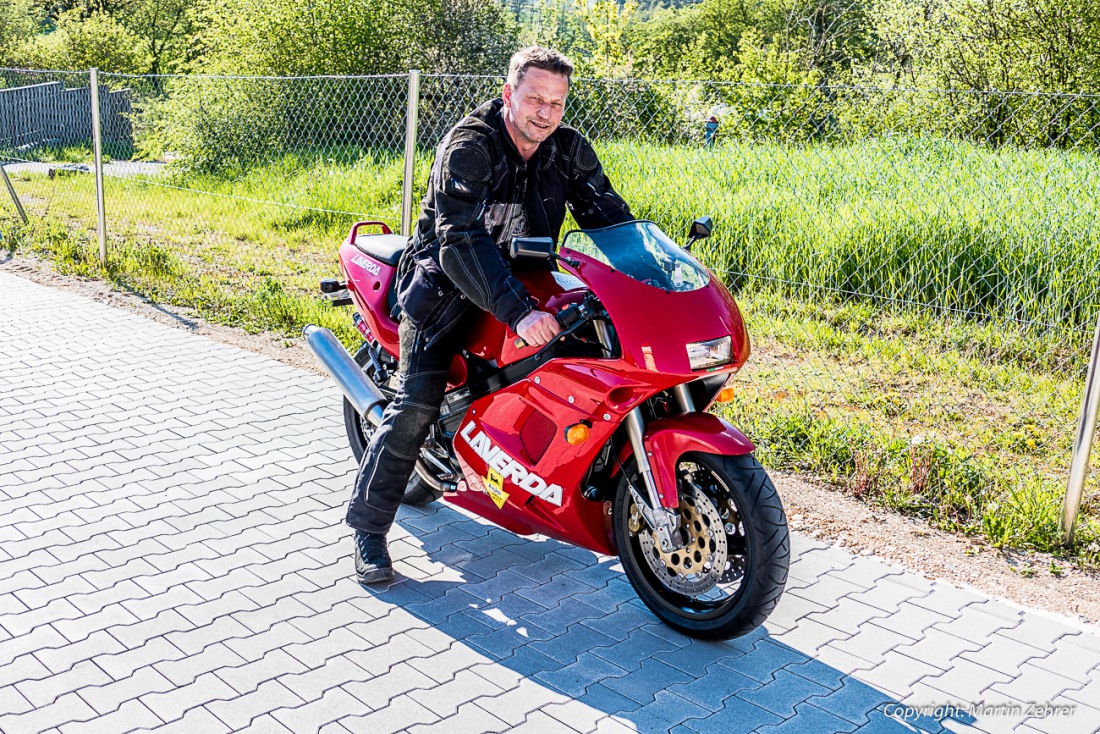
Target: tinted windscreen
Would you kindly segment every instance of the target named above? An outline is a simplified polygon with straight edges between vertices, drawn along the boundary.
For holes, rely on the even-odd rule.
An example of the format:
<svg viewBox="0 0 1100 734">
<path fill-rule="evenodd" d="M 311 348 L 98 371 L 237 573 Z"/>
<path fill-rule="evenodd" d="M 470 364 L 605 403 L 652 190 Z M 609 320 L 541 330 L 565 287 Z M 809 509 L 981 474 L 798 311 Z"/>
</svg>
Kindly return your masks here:
<svg viewBox="0 0 1100 734">
<path fill-rule="evenodd" d="M 652 221 L 633 221 L 598 230 L 575 230 L 568 233 L 564 239 L 562 245 L 600 261 L 635 280 L 660 289 L 679 292 L 696 290 L 705 287 L 709 281 L 709 272 L 683 249 L 665 235 Z"/>
</svg>

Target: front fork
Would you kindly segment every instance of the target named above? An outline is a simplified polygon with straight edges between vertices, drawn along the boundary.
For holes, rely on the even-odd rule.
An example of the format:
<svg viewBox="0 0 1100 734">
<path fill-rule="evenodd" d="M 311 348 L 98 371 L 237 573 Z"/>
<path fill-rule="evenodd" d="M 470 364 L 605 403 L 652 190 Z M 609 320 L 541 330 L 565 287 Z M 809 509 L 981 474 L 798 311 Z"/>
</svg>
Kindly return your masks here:
<svg viewBox="0 0 1100 734">
<path fill-rule="evenodd" d="M 663 506 L 644 443 L 645 423 L 640 406 L 627 413 L 626 420 L 628 434 L 647 495 L 648 501 L 641 496 L 629 477 L 625 477 L 634 502 L 639 508 L 646 523 L 654 532 L 662 551 L 668 554 L 684 546 L 677 531 L 680 514 Z M 686 384 L 680 384 L 673 388 L 673 393 L 682 412 L 686 414 L 695 411 L 694 403 Z M 598 337 L 609 357 L 613 351 L 613 341 L 607 323 L 598 319 L 594 323 Z"/>
<path fill-rule="evenodd" d="M 666 553 L 670 553 L 683 547 L 682 534 L 677 532 L 680 514 L 663 506 L 644 442 L 644 420 L 640 406 L 627 413 L 626 421 L 627 430 L 648 497 L 648 501 L 644 500 L 627 477 L 628 486 L 634 501 L 638 506 L 646 523 L 654 531 L 662 551 Z M 684 387 L 683 391 L 675 390 L 676 396 L 682 407 L 691 405 L 691 398 L 684 385 L 677 388 Z"/>
</svg>

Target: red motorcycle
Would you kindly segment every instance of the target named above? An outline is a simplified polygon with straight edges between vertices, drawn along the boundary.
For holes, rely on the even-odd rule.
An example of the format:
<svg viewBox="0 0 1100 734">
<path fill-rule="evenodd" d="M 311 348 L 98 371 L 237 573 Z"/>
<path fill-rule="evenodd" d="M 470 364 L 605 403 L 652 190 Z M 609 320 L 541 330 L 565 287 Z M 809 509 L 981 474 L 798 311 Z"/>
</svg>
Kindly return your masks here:
<svg viewBox="0 0 1100 734">
<path fill-rule="evenodd" d="M 602 229 L 569 231 L 557 253 L 550 238 L 516 238 L 511 245 L 513 259 L 551 258 L 560 269 L 516 272 L 543 311 L 557 313 L 562 334 L 544 347 L 528 346 L 506 326 L 485 312 L 466 336 L 465 348 L 454 358 L 440 417 L 423 447 L 404 501 L 418 504 L 442 498 L 519 535 L 536 533 L 620 559 L 627 577 L 643 602 L 665 623 L 695 638 L 729 639 L 759 626 L 777 605 L 787 578 L 790 549 L 785 513 L 767 472 L 753 457 L 754 444 L 728 422 L 704 410 L 733 396 L 728 380 L 749 357 L 748 336 L 737 305 L 727 289 L 686 250 L 711 232 L 709 217 L 694 222 L 687 247 L 680 247 L 650 221 L 634 221 Z M 395 389 L 400 357 L 394 288 L 396 265 L 407 241 L 379 222 L 359 222 L 339 249 L 343 281 L 325 280 L 320 289 L 338 305 L 355 305 L 353 320 L 366 341 L 353 358 L 328 330 L 309 324 L 304 332 L 308 345 L 345 394 L 344 413 L 352 450 L 358 460 Z M 360 234 L 368 226 L 381 226 L 382 234 Z"/>
</svg>

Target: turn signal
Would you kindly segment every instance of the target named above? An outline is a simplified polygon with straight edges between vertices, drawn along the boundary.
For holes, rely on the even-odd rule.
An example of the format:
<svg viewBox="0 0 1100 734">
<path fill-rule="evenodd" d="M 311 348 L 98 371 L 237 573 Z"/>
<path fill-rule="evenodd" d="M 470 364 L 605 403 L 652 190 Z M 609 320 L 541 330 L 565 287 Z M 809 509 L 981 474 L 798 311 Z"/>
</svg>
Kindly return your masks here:
<svg viewBox="0 0 1100 734">
<path fill-rule="evenodd" d="M 565 437 L 568 443 L 572 445 L 578 445 L 586 441 L 589 437 L 589 427 L 583 423 L 579 423 L 567 428 Z"/>
<path fill-rule="evenodd" d="M 722 387 L 716 395 L 715 402 L 722 404 L 728 403 L 732 401 L 734 397 L 734 390 L 733 386 L 727 384 L 726 386 Z"/>
</svg>

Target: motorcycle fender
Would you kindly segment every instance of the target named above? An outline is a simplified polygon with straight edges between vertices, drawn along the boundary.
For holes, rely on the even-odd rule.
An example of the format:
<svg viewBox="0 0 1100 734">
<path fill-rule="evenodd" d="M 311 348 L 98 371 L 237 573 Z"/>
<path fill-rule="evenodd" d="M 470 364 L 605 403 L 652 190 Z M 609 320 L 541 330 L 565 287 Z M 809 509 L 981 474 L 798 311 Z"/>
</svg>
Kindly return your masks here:
<svg viewBox="0 0 1100 734">
<path fill-rule="evenodd" d="M 678 507 L 677 479 L 674 471 L 681 456 L 689 452 L 697 452 L 722 455 L 745 455 L 755 450 L 755 446 L 743 433 L 726 421 L 710 413 L 692 413 L 684 415 L 652 421 L 647 427 L 644 437 L 644 444 L 662 502 L 666 508 Z"/>
</svg>

